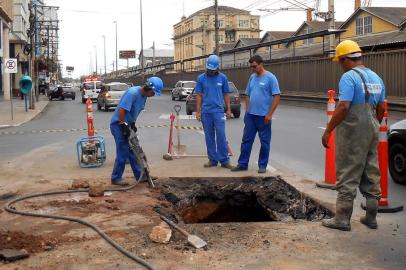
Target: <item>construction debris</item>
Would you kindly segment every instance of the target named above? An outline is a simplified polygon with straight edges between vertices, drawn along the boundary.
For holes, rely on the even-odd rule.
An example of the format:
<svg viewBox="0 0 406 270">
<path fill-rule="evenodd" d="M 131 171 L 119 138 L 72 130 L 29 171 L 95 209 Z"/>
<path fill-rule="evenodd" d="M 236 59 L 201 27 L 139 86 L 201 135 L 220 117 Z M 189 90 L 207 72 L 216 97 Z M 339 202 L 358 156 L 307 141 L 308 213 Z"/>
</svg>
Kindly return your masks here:
<svg viewBox="0 0 406 270">
<path fill-rule="evenodd" d="M 19 250 L 13 249 L 4 249 L 0 250 L 0 260 L 4 260 L 7 262 L 11 262 L 19 260 L 28 258 L 29 257 L 29 253 L 25 250 L 23 249 Z"/>
<path fill-rule="evenodd" d="M 100 197 L 104 196 L 104 192 L 105 190 L 104 186 L 100 184 L 101 185 L 94 185 L 90 186 L 89 191 L 89 196 L 92 197 Z"/>
<path fill-rule="evenodd" d="M 85 180 L 79 180 L 75 179 L 77 180 L 73 180 L 72 185 L 70 189 L 74 189 L 89 188 L 89 182 Z"/>
<path fill-rule="evenodd" d="M 167 244 L 169 241 L 172 235 L 172 231 L 169 226 L 165 222 L 161 222 L 160 225 L 153 227 L 152 231 L 149 236 L 149 237 L 153 242 Z"/>
</svg>

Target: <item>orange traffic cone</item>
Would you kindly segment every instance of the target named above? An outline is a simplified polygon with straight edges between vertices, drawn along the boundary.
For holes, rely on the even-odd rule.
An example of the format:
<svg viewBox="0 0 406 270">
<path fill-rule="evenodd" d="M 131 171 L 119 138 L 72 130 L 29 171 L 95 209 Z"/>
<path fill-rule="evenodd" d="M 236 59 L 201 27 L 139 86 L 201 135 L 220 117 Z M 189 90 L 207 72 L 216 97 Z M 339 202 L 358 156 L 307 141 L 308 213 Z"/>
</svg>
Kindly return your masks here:
<svg viewBox="0 0 406 270">
<path fill-rule="evenodd" d="M 378 212 L 383 213 L 393 213 L 398 212 L 403 210 L 403 205 L 399 205 L 389 204 L 388 195 L 388 140 L 387 136 L 388 132 L 388 128 L 387 123 L 389 114 L 388 113 L 388 107 L 387 100 L 385 100 L 385 110 L 383 119 L 380 125 L 379 133 L 378 156 L 380 172 L 381 177 L 380 178 L 381 193 L 382 193 L 378 206 Z M 361 208 L 365 209 L 365 205 L 361 204 Z"/>
<path fill-rule="evenodd" d="M 336 177 L 335 154 L 335 131 L 333 130 L 330 137 L 328 145 L 330 147 L 325 149 L 325 183 L 316 183 L 316 187 L 331 189 L 336 190 Z M 327 124 L 329 123 L 334 113 L 335 109 L 335 102 L 334 98 L 335 92 L 334 90 L 328 90 L 329 98 L 327 105 L 327 112 L 328 120 Z"/>
</svg>

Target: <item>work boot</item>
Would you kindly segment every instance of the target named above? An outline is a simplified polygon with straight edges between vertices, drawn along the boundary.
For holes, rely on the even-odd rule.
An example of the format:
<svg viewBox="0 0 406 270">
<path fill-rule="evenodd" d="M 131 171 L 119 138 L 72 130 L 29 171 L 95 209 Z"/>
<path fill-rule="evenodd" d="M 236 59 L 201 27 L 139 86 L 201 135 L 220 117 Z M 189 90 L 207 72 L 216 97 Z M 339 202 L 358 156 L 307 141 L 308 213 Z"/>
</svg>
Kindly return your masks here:
<svg viewBox="0 0 406 270">
<path fill-rule="evenodd" d="M 249 169 L 241 167 L 238 165 L 234 167 L 229 171 L 234 172 L 242 171 L 246 171 Z"/>
<path fill-rule="evenodd" d="M 259 168 L 258 171 L 259 174 L 267 173 L 265 172 L 267 171 L 266 168 Z"/>
<path fill-rule="evenodd" d="M 221 166 L 222 168 L 231 169 L 234 167 L 228 162 L 228 163 L 221 164 Z"/>
<path fill-rule="evenodd" d="M 378 210 L 378 200 L 375 198 L 367 198 L 366 201 L 366 213 L 365 217 L 361 217 L 360 220 L 361 223 L 365 225 L 371 229 L 377 229 L 378 227 L 377 221 L 376 218 Z"/>
<path fill-rule="evenodd" d="M 203 168 L 217 167 L 217 163 L 214 163 L 210 161 L 208 162 L 203 165 L 205 167 Z"/>
<path fill-rule="evenodd" d="M 336 229 L 344 231 L 349 231 L 351 230 L 351 226 L 350 222 L 352 214 L 353 208 L 353 200 L 345 200 L 338 198 L 337 197 L 336 204 L 336 213 L 334 217 L 334 218 L 329 219 L 325 219 L 322 221 L 322 225 L 329 228 Z"/>
<path fill-rule="evenodd" d="M 112 179 L 111 184 L 113 185 L 126 186 L 130 184 L 125 180 L 123 179 L 121 179 L 114 181 Z"/>
</svg>

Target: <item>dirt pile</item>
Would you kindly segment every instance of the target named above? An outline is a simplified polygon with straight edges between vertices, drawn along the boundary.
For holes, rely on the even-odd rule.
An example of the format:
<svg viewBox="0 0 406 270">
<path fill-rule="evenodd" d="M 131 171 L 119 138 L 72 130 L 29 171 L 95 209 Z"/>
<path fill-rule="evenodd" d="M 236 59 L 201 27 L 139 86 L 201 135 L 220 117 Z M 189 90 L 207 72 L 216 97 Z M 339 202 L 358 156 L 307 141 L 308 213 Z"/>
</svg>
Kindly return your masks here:
<svg viewBox="0 0 406 270">
<path fill-rule="evenodd" d="M 77 242 L 86 240 L 86 237 L 50 237 L 41 235 L 37 235 L 27 234 L 23 232 L 19 231 L 0 231 L 0 247 L 3 249 L 15 249 L 19 250 L 23 249 L 31 253 L 37 253 L 51 250 L 56 248 L 57 246 L 67 242 Z"/>
</svg>

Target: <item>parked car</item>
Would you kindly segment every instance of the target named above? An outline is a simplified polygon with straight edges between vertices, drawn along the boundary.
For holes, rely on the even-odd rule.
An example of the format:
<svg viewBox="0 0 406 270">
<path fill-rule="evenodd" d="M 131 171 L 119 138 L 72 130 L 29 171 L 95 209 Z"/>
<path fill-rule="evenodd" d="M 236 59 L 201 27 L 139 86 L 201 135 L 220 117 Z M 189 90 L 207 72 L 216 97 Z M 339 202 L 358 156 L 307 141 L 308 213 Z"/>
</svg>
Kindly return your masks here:
<svg viewBox="0 0 406 270">
<path fill-rule="evenodd" d="M 175 85 L 174 89 L 172 91 L 172 100 L 175 100 L 176 98 L 179 100 L 185 99 L 188 95 L 192 93 L 193 90 L 196 85 L 196 81 L 178 81 Z"/>
<path fill-rule="evenodd" d="M 118 104 L 121 98 L 125 92 L 129 87 L 129 85 L 125 83 L 120 83 L 116 82 L 114 83 L 110 83 L 106 84 L 103 86 L 101 91 L 98 96 L 97 101 L 97 106 L 98 110 L 102 110 L 107 111 L 112 107 L 116 107 Z"/>
<path fill-rule="evenodd" d="M 56 86 L 48 92 L 48 97 L 50 101 L 54 99 L 58 99 L 63 100 L 66 98 L 71 98 L 69 99 L 75 100 L 75 95 L 76 95 L 74 90 L 72 87 Z"/>
<path fill-rule="evenodd" d="M 406 186 L 406 119 L 393 124 L 390 128 L 388 137 L 389 159 L 389 171 L 392 178 L 395 182 Z"/>
<path fill-rule="evenodd" d="M 229 87 L 230 91 L 232 91 L 230 94 L 230 99 L 231 111 L 234 117 L 235 118 L 239 118 L 241 113 L 241 107 L 240 98 L 238 90 L 234 84 L 233 82 L 229 82 Z M 194 88 L 193 91 L 186 99 L 186 111 L 187 115 L 192 115 L 194 111 L 195 113 L 196 111 L 196 94 Z"/>
<path fill-rule="evenodd" d="M 93 100 L 97 99 L 98 95 L 99 95 L 102 84 L 102 82 L 100 81 L 89 81 L 83 83 L 81 91 L 82 97 L 82 103 L 86 103 L 86 100 L 89 98 Z"/>
</svg>

